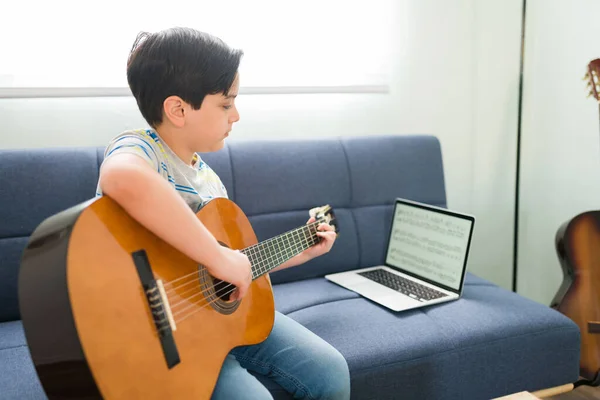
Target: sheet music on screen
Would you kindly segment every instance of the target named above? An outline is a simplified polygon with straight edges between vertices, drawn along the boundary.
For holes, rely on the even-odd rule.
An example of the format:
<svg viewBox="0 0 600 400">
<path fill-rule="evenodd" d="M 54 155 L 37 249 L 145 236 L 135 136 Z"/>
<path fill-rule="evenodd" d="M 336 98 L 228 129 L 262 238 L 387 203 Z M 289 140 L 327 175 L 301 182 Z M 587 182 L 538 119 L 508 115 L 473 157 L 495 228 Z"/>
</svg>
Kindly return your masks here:
<svg viewBox="0 0 600 400">
<path fill-rule="evenodd" d="M 459 289 L 464 261 L 468 244 L 471 221 L 457 217 L 398 203 L 392 226 L 387 263 L 452 288 Z"/>
</svg>

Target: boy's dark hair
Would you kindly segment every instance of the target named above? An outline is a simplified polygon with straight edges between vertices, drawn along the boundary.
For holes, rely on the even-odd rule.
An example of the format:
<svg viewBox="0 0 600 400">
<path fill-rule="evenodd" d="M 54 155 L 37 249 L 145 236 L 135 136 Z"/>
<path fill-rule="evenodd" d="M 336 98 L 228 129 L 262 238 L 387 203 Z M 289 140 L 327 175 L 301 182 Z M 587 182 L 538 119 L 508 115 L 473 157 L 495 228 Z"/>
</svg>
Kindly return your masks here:
<svg viewBox="0 0 600 400">
<path fill-rule="evenodd" d="M 243 52 L 229 47 L 220 39 L 209 34 L 192 29 L 177 27 L 154 33 L 143 32 L 138 35 L 131 50 L 127 64 L 127 79 L 132 93 L 145 120 L 154 128 L 163 121 L 163 101 L 171 95 L 179 96 L 195 109 L 199 109 L 206 95 L 221 93 L 227 95 L 236 75 Z"/>
</svg>

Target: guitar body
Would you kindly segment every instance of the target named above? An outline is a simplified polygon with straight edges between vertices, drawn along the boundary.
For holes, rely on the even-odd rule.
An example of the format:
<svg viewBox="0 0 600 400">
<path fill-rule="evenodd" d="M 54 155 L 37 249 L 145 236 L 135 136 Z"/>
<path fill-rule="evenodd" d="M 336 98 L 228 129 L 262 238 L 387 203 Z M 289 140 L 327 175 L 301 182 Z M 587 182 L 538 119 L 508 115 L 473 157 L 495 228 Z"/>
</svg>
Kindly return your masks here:
<svg viewBox="0 0 600 400">
<path fill-rule="evenodd" d="M 589 211 L 580 214 L 560 226 L 555 237 L 555 246 L 563 273 L 563 281 L 550 305 L 553 308 L 567 316 L 578 325 L 581 335 L 580 374 L 583 379 L 577 382 L 576 386 L 583 384 L 595 386 L 600 385 L 600 211 Z M 594 59 L 588 63 L 584 79 L 587 83 L 589 91 L 588 97 L 593 97 L 598 103 L 600 108 L 600 59 Z"/>
<path fill-rule="evenodd" d="M 66 210 L 44 221 L 32 235 L 23 256 L 19 280 L 19 299 L 24 328 L 31 355 L 41 382 L 49 398 L 161 399 L 210 398 L 226 355 L 236 346 L 260 343 L 268 337 L 274 323 L 274 299 L 268 273 L 255 279 L 242 302 L 225 301 L 215 294 L 212 278 L 206 270 L 147 230 L 127 214 L 116 202 L 105 196 Z M 247 218 L 238 206 L 226 199 L 214 199 L 199 211 L 197 216 L 220 243 L 234 249 L 241 249 L 257 243 L 257 239 Z M 157 288 L 147 291 L 158 280 L 164 281 L 164 292 L 168 294 L 168 304 L 175 320 L 186 317 L 175 326 L 159 325 L 149 304 L 159 298 Z M 143 286 L 144 260 L 152 273 L 144 275 L 148 286 Z M 174 280 L 184 276 L 192 277 L 187 286 Z"/>
<path fill-rule="evenodd" d="M 557 232 L 555 239 L 556 249 L 563 273 L 563 281 L 550 306 L 574 321 L 580 329 L 581 335 L 580 375 L 585 379 L 595 381 L 600 370 L 600 211 L 591 211 L 580 214 L 562 225 Z"/>
</svg>

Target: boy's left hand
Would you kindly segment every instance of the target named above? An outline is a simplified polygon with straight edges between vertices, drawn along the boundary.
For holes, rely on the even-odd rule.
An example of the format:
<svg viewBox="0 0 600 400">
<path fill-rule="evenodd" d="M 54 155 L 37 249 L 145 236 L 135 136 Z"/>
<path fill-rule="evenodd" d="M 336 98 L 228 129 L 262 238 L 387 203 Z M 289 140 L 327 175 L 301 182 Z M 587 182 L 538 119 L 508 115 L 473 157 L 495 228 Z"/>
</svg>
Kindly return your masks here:
<svg viewBox="0 0 600 400">
<path fill-rule="evenodd" d="M 323 239 L 320 242 L 307 249 L 303 253 L 308 260 L 317 257 L 330 251 L 333 245 L 337 235 L 334 227 L 328 224 L 323 223 L 318 225 L 317 230 L 317 235 Z M 311 217 L 307 222 L 307 225 L 315 221 L 315 217 Z"/>
</svg>

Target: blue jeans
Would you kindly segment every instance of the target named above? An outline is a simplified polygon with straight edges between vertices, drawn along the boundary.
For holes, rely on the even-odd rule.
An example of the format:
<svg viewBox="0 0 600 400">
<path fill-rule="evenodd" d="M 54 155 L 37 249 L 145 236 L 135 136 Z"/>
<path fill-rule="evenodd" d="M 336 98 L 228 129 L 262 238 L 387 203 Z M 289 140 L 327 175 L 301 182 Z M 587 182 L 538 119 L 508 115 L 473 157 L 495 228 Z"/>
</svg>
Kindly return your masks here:
<svg viewBox="0 0 600 400">
<path fill-rule="evenodd" d="M 261 382 L 247 371 L 250 370 L 270 378 L 276 382 L 297 399 L 317 399 L 346 400 L 350 398 L 350 379 L 348 367 L 344 358 L 336 349 L 299 323 L 276 311 L 273 330 L 267 339 L 260 344 L 239 347 L 232 350 L 224 361 L 212 398 L 216 400 L 274 399 L 270 393 Z"/>
</svg>

